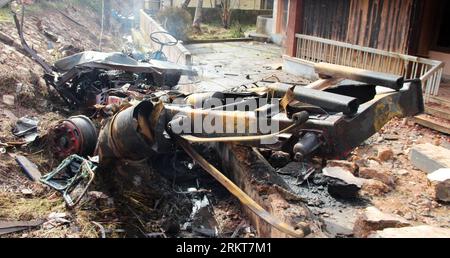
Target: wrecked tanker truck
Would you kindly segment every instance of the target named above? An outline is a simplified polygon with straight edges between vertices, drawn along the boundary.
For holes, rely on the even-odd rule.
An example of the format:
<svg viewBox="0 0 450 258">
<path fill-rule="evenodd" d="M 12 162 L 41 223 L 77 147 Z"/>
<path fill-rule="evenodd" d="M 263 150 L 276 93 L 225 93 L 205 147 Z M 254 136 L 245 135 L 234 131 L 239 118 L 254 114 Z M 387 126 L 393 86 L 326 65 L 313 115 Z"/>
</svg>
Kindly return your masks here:
<svg viewBox="0 0 450 258">
<path fill-rule="evenodd" d="M 261 186 L 260 181 L 251 181 L 254 188 L 244 183 L 237 183 L 236 179 L 248 176 L 239 173 L 248 173 L 262 155 L 250 161 L 252 150 L 265 149 L 287 152 L 292 160 L 307 162 L 313 157 L 336 158 L 346 157 L 352 150 L 378 131 L 393 117 L 411 116 L 424 111 L 421 80 L 404 81 L 404 77 L 347 67 L 320 63 L 314 67 L 322 79 L 307 86 L 274 83 L 267 86 L 243 89 L 234 89 L 218 92 L 186 93 L 173 89 L 182 74 L 189 75 L 195 73 L 187 67 L 160 60 L 141 62 L 123 53 L 107 53 L 88 51 L 64 58 L 51 67 L 40 59 L 36 59 L 44 67 L 46 83 L 57 91 L 63 100 L 72 108 L 94 110 L 96 121 L 84 116 L 72 117 L 61 122 L 48 132 L 55 155 L 66 160 L 56 169 L 40 180 L 62 192 L 69 207 L 76 205 L 96 175 L 107 174 L 132 182 L 133 187 L 140 187 L 139 182 L 152 179 L 148 167 L 150 158 L 157 155 L 173 153 L 177 150 L 182 150 L 240 201 L 245 209 L 251 213 L 250 219 L 257 225 L 260 236 L 277 236 L 304 237 L 311 232 L 310 225 L 303 220 L 303 211 L 291 211 L 291 218 L 267 208 L 269 204 L 251 194 L 260 191 L 255 185 Z M 196 145 L 213 146 L 219 154 L 222 167 L 234 170 L 234 177 L 226 176 L 195 149 Z M 72 190 L 81 180 L 86 182 L 82 192 L 77 197 L 71 196 Z M 279 184 L 284 196 L 289 191 L 289 187 Z M 25 47 L 31 56 L 37 56 L 33 50 Z M 338 83 L 343 79 L 349 79 L 351 83 Z M 252 149 L 238 149 L 237 145 Z M 277 181 L 275 175 L 271 174 L 273 181 Z M 276 233 L 271 232 L 271 228 L 276 228 Z M 19 34 L 24 38 L 18 25 Z"/>
<path fill-rule="evenodd" d="M 379 130 L 386 123 L 394 117 L 411 116 L 423 111 L 422 91 L 420 81 L 412 81 L 406 82 L 400 77 L 359 70 L 345 77 L 361 80 L 362 84 L 337 86 L 333 85 L 322 91 L 313 88 L 276 83 L 263 88 L 255 88 L 244 91 L 231 90 L 222 92 L 184 94 L 174 90 L 162 91 L 146 96 L 142 100 L 122 105 L 115 114 L 107 118 L 99 133 L 96 150 L 86 156 L 99 156 L 99 168 L 125 175 L 130 171 L 145 170 L 147 159 L 158 154 L 173 153 L 177 148 L 181 148 L 197 163 L 243 203 L 250 210 L 261 219 L 288 236 L 302 237 L 309 233 L 307 225 L 293 227 L 273 216 L 197 152 L 191 144 L 203 144 L 216 146 L 217 150 L 237 145 L 268 149 L 289 153 L 293 160 L 307 162 L 311 157 L 342 158 Z M 322 64 L 315 68 L 323 74 L 347 68 Z M 262 130 L 261 122 L 275 130 Z M 84 135 L 82 127 L 79 135 Z M 369 81 L 377 84 L 364 84 Z M 200 122 L 200 129 L 196 128 Z M 213 130 L 219 128 L 224 130 Z"/>
</svg>

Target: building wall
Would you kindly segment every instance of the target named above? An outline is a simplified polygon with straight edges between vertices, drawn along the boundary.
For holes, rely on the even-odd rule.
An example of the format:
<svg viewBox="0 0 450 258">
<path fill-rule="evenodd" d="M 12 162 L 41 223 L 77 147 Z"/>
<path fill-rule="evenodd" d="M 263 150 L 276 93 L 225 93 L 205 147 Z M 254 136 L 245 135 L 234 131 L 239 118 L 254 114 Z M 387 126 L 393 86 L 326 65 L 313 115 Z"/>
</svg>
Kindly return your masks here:
<svg viewBox="0 0 450 258">
<path fill-rule="evenodd" d="M 261 8 L 261 0 L 231 0 L 231 7 L 232 9 L 253 10 L 260 10 Z M 203 0 L 203 8 L 213 8 L 221 2 L 217 0 Z M 175 6 L 181 6 L 181 4 L 185 1 L 181 0 L 173 0 L 174 7 Z M 197 0 L 191 0 L 189 6 L 187 7 L 196 7 L 197 3 Z M 168 0 L 165 1 L 168 2 Z"/>
<path fill-rule="evenodd" d="M 449 77 L 448 79 L 450 80 L 450 53 L 447 53 L 435 51 L 429 51 L 429 58 L 440 61 L 445 62 L 445 65 L 443 73 L 447 77 Z"/>
<path fill-rule="evenodd" d="M 341 0 L 337 1 L 333 0 L 303 0 L 303 16 L 301 32 L 303 34 L 325 38 L 394 52 L 408 53 L 408 43 L 411 14 L 413 9 L 413 0 Z"/>
<path fill-rule="evenodd" d="M 272 13 L 273 22 L 272 27 L 272 33 L 278 33 L 277 30 L 278 11 L 279 6 L 279 2 L 278 0 L 274 0 L 273 8 Z"/>
</svg>

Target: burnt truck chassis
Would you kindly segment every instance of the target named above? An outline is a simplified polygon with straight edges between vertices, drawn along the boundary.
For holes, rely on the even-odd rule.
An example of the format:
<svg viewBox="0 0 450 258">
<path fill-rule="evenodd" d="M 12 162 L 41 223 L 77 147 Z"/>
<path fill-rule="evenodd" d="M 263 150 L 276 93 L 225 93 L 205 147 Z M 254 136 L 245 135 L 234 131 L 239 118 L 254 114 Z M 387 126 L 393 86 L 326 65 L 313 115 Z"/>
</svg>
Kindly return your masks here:
<svg viewBox="0 0 450 258">
<path fill-rule="evenodd" d="M 305 87 L 276 83 L 264 88 L 242 92 L 232 90 L 224 92 L 192 94 L 183 99 L 172 99 L 169 92 L 157 94 L 148 99 L 148 91 L 141 95 L 145 99 L 136 105 L 125 107 L 106 121 L 99 134 L 94 154 L 99 155 L 99 167 L 113 170 L 124 175 L 145 169 L 147 159 L 158 153 L 172 153 L 177 146 L 181 148 L 206 171 L 216 179 L 244 205 L 244 209 L 250 211 L 250 218 L 257 227 L 261 236 L 277 236 L 304 237 L 311 232 L 309 225 L 297 220 L 304 217 L 301 210 L 286 213 L 275 210 L 270 198 L 261 198 L 260 188 L 277 182 L 262 183 L 264 177 L 276 177 L 267 162 L 253 166 L 263 158 L 253 150 L 238 148 L 238 146 L 268 148 L 289 153 L 294 160 L 303 161 L 314 155 L 320 155 L 327 158 L 344 158 L 355 148 L 378 131 L 393 117 L 413 116 L 424 111 L 421 80 L 404 81 L 404 77 L 330 64 L 320 63 L 315 65 L 315 70 L 322 79 Z M 96 72 L 120 71 L 124 73 L 150 75 L 152 81 L 143 81 L 148 85 L 159 86 L 176 84 L 181 74 L 192 74 L 192 70 L 172 63 L 155 60 L 150 63 L 139 62 L 121 53 L 85 52 L 60 60 L 52 68 L 28 46 L 23 36 L 22 26 L 14 13 L 14 18 L 24 50 L 45 69 L 47 83 L 55 88 L 69 105 L 76 108 L 90 103 L 93 96 L 97 97 L 100 91 L 116 90 L 123 85 L 115 85 L 111 80 L 86 87 L 99 86 L 88 96 L 79 90 L 81 75 Z M 174 132 L 174 126 L 191 122 L 197 117 L 203 118 L 211 114 L 222 119 L 223 127 L 233 127 L 232 133 L 216 135 L 204 132 L 186 134 Z M 223 159 L 223 168 L 233 170 L 232 181 L 196 152 L 191 143 L 213 143 Z M 261 118 L 279 123 L 279 131 L 266 136 L 262 132 L 238 131 L 237 122 L 244 120 L 246 130 Z M 191 99 L 205 103 L 213 98 L 220 99 L 222 104 L 206 109 L 194 107 Z M 288 204 L 285 191 L 269 194 L 282 203 Z M 336 82 L 344 78 L 363 83 L 336 86 Z M 258 107 L 250 111 L 246 103 L 257 100 Z M 87 149 L 82 136 L 75 149 Z M 74 126 L 69 132 L 77 132 L 89 127 Z M 228 98 L 235 98 L 237 102 L 229 104 L 224 101 Z M 275 143 L 263 144 L 263 139 L 273 139 Z M 166 83 L 167 75 L 174 77 L 174 82 Z M 88 79 L 86 84 L 95 83 L 98 78 Z M 274 105 L 269 99 L 279 100 Z"/>
<path fill-rule="evenodd" d="M 319 155 L 332 159 L 339 159 L 347 157 L 351 151 L 377 132 L 388 122 L 395 117 L 413 116 L 424 111 L 422 95 L 422 89 L 420 81 L 406 83 L 400 90 L 396 91 L 382 93 L 375 95 L 373 99 L 361 104 L 355 113 L 351 115 L 345 115 L 342 113 L 328 114 L 324 119 L 312 116 L 300 127 L 300 131 L 305 135 L 309 133 L 315 134 L 321 144 L 317 151 Z M 301 101 L 301 95 L 295 97 Z M 353 88 L 358 87 L 368 87 L 366 86 L 353 86 Z M 339 87 L 334 89 L 339 93 Z M 375 86 L 368 85 L 373 89 Z"/>
<path fill-rule="evenodd" d="M 261 145 L 260 140 L 266 136 L 257 134 L 251 136 L 248 132 L 229 134 L 193 133 L 187 135 L 181 134 L 186 140 L 194 142 L 236 142 L 243 145 L 281 150 L 290 153 L 299 160 L 306 158 L 313 153 L 332 159 L 338 159 L 346 157 L 352 150 L 381 129 L 390 120 L 395 117 L 413 116 L 424 111 L 421 85 L 420 81 L 412 81 L 407 83 L 400 89 L 396 91 L 388 91 L 378 94 L 372 94 L 374 98 L 352 108 L 351 114 L 344 114 L 329 107 L 317 106 L 318 101 L 337 102 L 348 99 L 359 102 L 358 98 L 350 97 L 345 95 L 304 88 L 303 86 L 292 87 L 292 85 L 276 84 L 269 86 L 270 95 L 283 95 L 293 91 L 292 101 L 302 101 L 301 104 L 289 105 L 284 112 L 274 114 L 264 113 L 264 118 L 279 123 L 281 133 L 272 135 L 279 140 L 274 144 Z M 194 120 L 194 116 L 204 116 L 213 114 L 221 121 L 228 119 L 240 119 L 238 114 L 246 112 L 248 117 L 246 123 L 247 128 L 252 121 L 256 123 L 262 114 L 260 110 L 267 110 L 271 104 L 260 106 L 257 110 L 247 111 L 246 101 L 253 99 L 260 103 L 261 97 L 247 97 L 235 103 L 234 111 L 229 111 L 229 105 L 215 107 L 211 110 L 198 110 L 194 108 L 169 104 L 165 105 L 166 114 L 164 116 L 169 127 L 175 123 L 182 124 L 184 119 Z M 333 88 L 332 92 L 357 91 L 360 87 L 366 92 L 375 92 L 376 85 L 345 85 Z M 305 100 L 304 93 L 317 96 L 317 99 Z M 224 98 L 235 97 L 236 93 L 224 94 Z M 228 126 L 224 122 L 224 127 Z"/>
<path fill-rule="evenodd" d="M 100 131 L 97 149 L 101 168 L 113 168 L 122 164 L 141 164 L 143 160 L 158 154 L 173 153 L 176 147 L 180 147 L 207 172 L 215 178 L 238 199 L 258 220 L 255 225 L 268 224 L 283 236 L 304 237 L 311 232 L 308 224 L 297 223 L 293 226 L 275 217 L 261 206 L 262 198 L 251 199 L 248 192 L 255 194 L 254 190 L 244 189 L 241 183 L 237 185 L 206 160 L 192 147 L 193 143 L 214 144 L 225 160 L 235 156 L 234 160 L 239 160 L 238 154 L 233 154 L 236 146 L 267 148 L 288 152 L 295 161 L 306 161 L 315 155 L 333 159 L 346 157 L 351 151 L 379 130 L 392 118 L 410 116 L 423 112 L 422 88 L 419 79 L 405 82 L 397 77 L 378 82 L 383 87 L 367 84 L 333 86 L 323 91 L 301 86 L 297 86 L 275 83 L 261 90 L 241 92 L 230 91 L 226 92 L 193 94 L 183 99 L 164 103 L 158 99 L 145 100 L 114 115 Z M 196 116 L 202 119 L 209 115 L 220 118 L 223 127 L 233 126 L 233 133 L 217 134 L 202 132 L 183 133 L 174 131 L 175 126 L 187 124 L 192 126 Z M 248 127 L 260 119 L 265 119 L 279 123 L 279 131 L 265 135 L 260 132 L 249 132 Z M 192 100 L 203 103 L 211 100 L 219 98 L 224 103 L 207 109 L 196 108 Z M 354 76 L 345 76 L 353 80 L 357 77 L 364 82 L 373 80 L 367 79 L 367 71 L 356 71 Z M 244 119 L 247 132 L 238 132 L 236 125 Z M 274 112 L 274 104 L 267 99 L 277 99 L 282 112 Z M 250 111 L 246 102 L 255 101 L 262 104 Z M 268 145 L 261 141 L 268 138 L 276 140 Z M 236 102 L 229 104 L 224 101 L 228 98 L 235 98 Z M 235 174 L 234 179 L 244 177 Z M 221 164 L 226 167 L 231 164 Z"/>
</svg>

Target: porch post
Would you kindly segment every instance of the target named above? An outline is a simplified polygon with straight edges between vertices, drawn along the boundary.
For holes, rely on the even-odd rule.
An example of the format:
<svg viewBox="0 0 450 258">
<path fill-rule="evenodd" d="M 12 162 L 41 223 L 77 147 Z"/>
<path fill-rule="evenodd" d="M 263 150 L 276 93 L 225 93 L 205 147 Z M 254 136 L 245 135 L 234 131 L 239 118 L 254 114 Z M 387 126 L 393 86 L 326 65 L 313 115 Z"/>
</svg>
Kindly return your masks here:
<svg viewBox="0 0 450 258">
<path fill-rule="evenodd" d="M 302 24 L 302 10 L 303 0 L 289 0 L 288 18 L 286 34 L 286 55 L 296 57 L 296 51 L 297 47 L 296 46 L 297 42 L 296 39 L 295 34 L 300 32 Z"/>
</svg>

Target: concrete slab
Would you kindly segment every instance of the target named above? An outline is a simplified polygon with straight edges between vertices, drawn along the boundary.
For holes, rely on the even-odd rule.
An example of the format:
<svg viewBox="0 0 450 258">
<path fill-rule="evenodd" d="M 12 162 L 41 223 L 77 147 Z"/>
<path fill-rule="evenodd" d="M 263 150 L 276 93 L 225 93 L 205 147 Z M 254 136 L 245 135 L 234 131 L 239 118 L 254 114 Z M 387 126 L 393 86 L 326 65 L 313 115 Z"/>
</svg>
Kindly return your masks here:
<svg viewBox="0 0 450 258">
<path fill-rule="evenodd" d="M 304 61 L 300 59 L 292 57 L 285 55 L 283 58 L 284 62 L 284 66 L 287 72 L 300 76 L 302 76 L 313 81 L 319 79 L 318 75 L 315 72 L 314 68 L 313 63 Z"/>
<path fill-rule="evenodd" d="M 410 160 L 415 167 L 427 173 L 431 173 L 439 169 L 444 168 L 450 168 L 450 150 L 445 148 L 428 143 L 414 146 L 411 150 Z"/>
<path fill-rule="evenodd" d="M 425 225 L 420 226 L 411 227 L 395 228 L 389 228 L 379 231 L 369 236 L 369 238 L 450 238 L 450 229 L 446 228 L 442 228 L 431 226 Z"/>
<path fill-rule="evenodd" d="M 305 80 L 299 76 L 290 75 L 283 71 L 277 70 L 273 67 L 278 67 L 282 62 L 282 49 L 277 45 L 255 42 L 222 42 L 218 43 L 203 43 L 186 45 L 184 46 L 192 53 L 193 67 L 199 74 L 197 78 L 186 78 L 182 77 L 180 84 L 186 84 L 195 85 L 194 89 L 196 92 L 224 90 L 237 87 L 243 85 L 251 84 L 264 78 L 274 75 L 280 78 L 299 81 L 304 82 Z"/>
<path fill-rule="evenodd" d="M 438 200 L 445 202 L 450 202 L 450 168 L 445 168 L 447 169 L 440 169 L 436 171 L 429 174 L 428 174 L 427 178 L 431 181 L 435 188 L 435 198 Z"/>
</svg>

